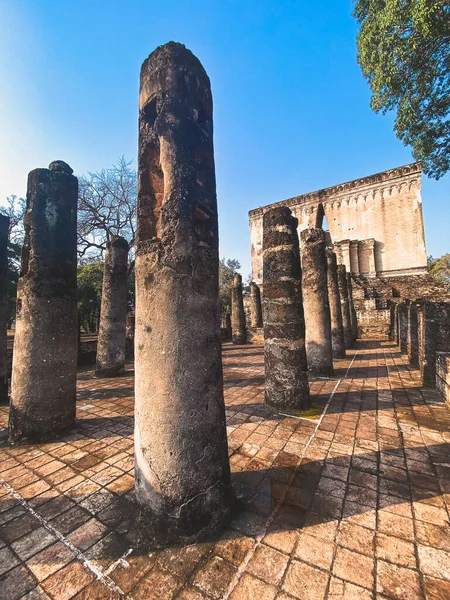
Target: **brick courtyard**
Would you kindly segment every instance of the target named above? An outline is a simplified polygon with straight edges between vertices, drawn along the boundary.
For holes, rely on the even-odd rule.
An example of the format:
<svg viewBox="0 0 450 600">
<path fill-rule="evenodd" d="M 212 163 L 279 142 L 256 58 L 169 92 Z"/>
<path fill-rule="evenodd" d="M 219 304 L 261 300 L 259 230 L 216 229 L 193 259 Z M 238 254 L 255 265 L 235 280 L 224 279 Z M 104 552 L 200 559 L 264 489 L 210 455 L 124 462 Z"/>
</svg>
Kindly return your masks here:
<svg viewBox="0 0 450 600">
<path fill-rule="evenodd" d="M 67 600 L 124 598 L 158 600 L 246 599 L 265 600 L 374 599 L 450 599 L 450 455 L 450 411 L 434 390 L 421 390 L 418 374 L 390 342 L 360 342 L 347 358 L 336 364 L 336 378 L 311 382 L 315 403 L 327 407 L 323 420 L 299 419 L 275 414 L 263 404 L 263 356 L 261 347 L 224 345 L 224 368 L 230 459 L 238 502 L 231 526 L 220 538 L 186 547 L 152 551 L 146 544 L 133 497 L 133 378 L 130 364 L 128 376 L 98 381 L 88 369 L 78 373 L 78 427 L 56 442 L 43 445 L 7 447 L 5 429 L 0 429 L 0 599 L 13 600 L 21 598 Z M 0 407 L 0 428 L 7 426 L 7 407 Z"/>
</svg>

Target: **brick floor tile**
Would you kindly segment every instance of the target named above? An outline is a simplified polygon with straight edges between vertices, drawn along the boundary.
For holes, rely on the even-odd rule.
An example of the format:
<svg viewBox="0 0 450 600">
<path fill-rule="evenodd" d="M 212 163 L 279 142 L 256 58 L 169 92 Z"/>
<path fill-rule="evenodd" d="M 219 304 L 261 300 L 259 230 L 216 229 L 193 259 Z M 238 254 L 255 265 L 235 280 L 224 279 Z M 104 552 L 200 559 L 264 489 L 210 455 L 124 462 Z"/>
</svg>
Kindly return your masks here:
<svg viewBox="0 0 450 600">
<path fill-rule="evenodd" d="M 39 527 L 28 535 L 23 536 L 12 544 L 12 548 L 22 561 L 24 561 L 51 544 L 56 541 L 55 536 L 43 527 Z"/>
<path fill-rule="evenodd" d="M 418 548 L 419 564 L 422 572 L 428 575 L 450 581 L 450 553 L 443 550 L 421 545 L 419 543 Z"/>
<path fill-rule="evenodd" d="M 436 579 L 425 575 L 424 580 L 424 587 L 426 600 L 448 600 L 450 597 L 450 582 L 439 579 Z"/>
<path fill-rule="evenodd" d="M 307 533 L 302 532 L 299 537 L 298 543 L 295 552 L 295 557 L 303 561 L 326 570 L 330 568 L 333 557 L 335 547 L 332 542 L 312 536 Z"/>
<path fill-rule="evenodd" d="M 235 589 L 230 596 L 230 600 L 274 600 L 277 590 L 275 587 L 252 576 L 247 573 L 244 573 Z"/>
<path fill-rule="evenodd" d="M 35 588 L 36 584 L 31 575 L 24 566 L 18 566 L 4 574 L 0 581 L 0 597 L 5 600 L 17 600 Z"/>
<path fill-rule="evenodd" d="M 224 595 L 237 571 L 236 567 L 231 564 L 220 557 L 214 556 L 204 565 L 196 573 L 193 580 L 194 585 L 207 594 L 218 600 Z"/>
<path fill-rule="evenodd" d="M 183 589 L 177 597 L 177 600 L 207 600 L 207 595 L 206 597 L 203 593 L 196 589 L 190 586 L 188 586 Z"/>
<path fill-rule="evenodd" d="M 275 585 L 279 584 L 285 571 L 289 558 L 285 555 L 263 544 L 257 547 L 246 568 L 248 572 L 271 584 Z"/>
<path fill-rule="evenodd" d="M 380 560 L 377 563 L 377 592 L 396 600 L 421 600 L 422 598 L 419 577 L 417 572 L 412 570 L 397 566 Z"/>
<path fill-rule="evenodd" d="M 371 592 L 363 588 L 342 580 L 332 577 L 330 583 L 328 595 L 328 600 L 372 600 L 373 596 Z"/>
<path fill-rule="evenodd" d="M 153 600 L 170 600 L 174 597 L 176 593 L 181 587 L 181 582 L 172 575 L 164 571 L 158 567 L 154 567 L 151 571 L 147 573 L 133 590 L 129 596 L 135 600 L 149 600 L 150 597 Z"/>
<path fill-rule="evenodd" d="M 92 546 L 108 533 L 108 528 L 95 518 L 92 518 L 68 535 L 67 539 L 78 548 L 83 551 L 86 550 Z"/>
<path fill-rule="evenodd" d="M 282 589 L 296 598 L 303 600 L 322 600 L 325 596 L 329 578 L 329 574 L 307 564 L 297 560 L 293 560 L 289 565 L 282 585 Z"/>
<path fill-rule="evenodd" d="M 244 536 L 237 532 L 227 532 L 222 539 L 217 542 L 214 547 L 214 553 L 230 562 L 236 566 L 240 566 L 246 555 L 254 545 L 255 543 L 254 539 L 249 537 Z"/>
<path fill-rule="evenodd" d="M 370 529 L 353 524 L 343 520 L 340 525 L 337 540 L 339 545 L 346 548 L 368 556 L 373 556 L 374 552 L 374 532 Z"/>
<path fill-rule="evenodd" d="M 416 559 L 414 547 L 414 544 L 398 538 L 379 533 L 376 540 L 376 552 L 377 558 L 405 567 L 412 568 L 416 568 Z"/>
<path fill-rule="evenodd" d="M 276 531 L 278 530 L 270 531 L 270 530 L 263 539 L 263 543 L 284 553 L 290 555 L 297 541 L 298 537 L 298 532 L 289 530 Z"/>
<path fill-rule="evenodd" d="M 170 572 L 182 580 L 188 577 L 190 574 L 196 567 L 205 554 L 210 550 L 212 544 L 196 544 L 177 548 L 170 548 L 163 551 L 158 555 L 157 560 L 158 564 L 164 569 Z"/>
<path fill-rule="evenodd" d="M 333 567 L 333 574 L 337 577 L 365 588 L 372 589 L 374 584 L 374 561 L 370 558 L 338 546 Z"/>
<path fill-rule="evenodd" d="M 72 600 L 119 600 L 123 599 L 123 596 L 109 588 L 106 584 L 99 580 L 95 580 L 74 596 Z"/>
<path fill-rule="evenodd" d="M 416 519 L 434 524 L 443 526 L 450 527 L 446 510 L 441 508 L 420 502 L 413 502 L 413 508 L 414 514 Z"/>
<path fill-rule="evenodd" d="M 411 541 L 414 541 L 414 529 L 412 520 L 383 510 L 380 510 L 378 514 L 378 530 L 383 533 Z"/>
<path fill-rule="evenodd" d="M 27 566 L 39 582 L 42 581 L 66 565 L 74 559 L 75 555 L 66 545 L 61 542 L 57 542 L 35 555 L 27 561 Z"/>
<path fill-rule="evenodd" d="M 20 562 L 17 557 L 9 548 L 5 547 L 0 550 L 0 576 L 14 567 Z"/>
</svg>

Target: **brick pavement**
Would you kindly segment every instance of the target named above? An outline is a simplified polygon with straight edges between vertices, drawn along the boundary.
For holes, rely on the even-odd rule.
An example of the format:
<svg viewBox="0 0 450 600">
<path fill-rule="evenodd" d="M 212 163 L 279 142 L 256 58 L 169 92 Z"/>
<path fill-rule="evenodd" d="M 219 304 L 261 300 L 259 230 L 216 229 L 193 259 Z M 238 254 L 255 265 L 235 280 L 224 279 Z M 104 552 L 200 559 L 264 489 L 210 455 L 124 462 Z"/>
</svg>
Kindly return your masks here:
<svg viewBox="0 0 450 600">
<path fill-rule="evenodd" d="M 0 599 L 94 599 L 209 600 L 370 599 L 450 599 L 450 456 L 450 411 L 434 390 L 421 390 L 418 374 L 389 342 L 359 342 L 357 350 L 336 364 L 336 378 L 311 382 L 315 402 L 328 408 L 321 422 L 278 415 L 263 405 L 263 372 L 262 347 L 224 345 L 224 367 L 230 458 L 238 501 L 232 524 L 220 537 L 186 547 L 153 550 L 147 546 L 133 496 L 133 373 L 118 379 L 97 380 L 87 369 L 78 373 L 78 427 L 54 443 L 8 448 L 5 429 L 0 430 Z M 7 427 L 7 407 L 0 407 L 0 427 Z"/>
</svg>

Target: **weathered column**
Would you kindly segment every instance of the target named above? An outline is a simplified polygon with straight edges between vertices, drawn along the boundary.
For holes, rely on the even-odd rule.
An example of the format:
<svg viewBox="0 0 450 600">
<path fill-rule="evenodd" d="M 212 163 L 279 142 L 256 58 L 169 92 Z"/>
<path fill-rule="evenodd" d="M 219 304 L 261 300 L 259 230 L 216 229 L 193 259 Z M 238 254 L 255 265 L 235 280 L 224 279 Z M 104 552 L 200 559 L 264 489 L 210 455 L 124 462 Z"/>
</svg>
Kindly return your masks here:
<svg viewBox="0 0 450 600">
<path fill-rule="evenodd" d="M 134 350 L 135 328 L 135 314 L 134 310 L 127 312 L 126 319 L 126 334 L 125 357 L 128 359 L 134 359 Z"/>
<path fill-rule="evenodd" d="M 347 273 L 347 285 L 349 301 L 350 318 L 351 324 L 352 340 L 353 344 L 358 338 L 358 327 L 356 311 L 355 309 L 353 295 L 353 286 L 352 275 L 349 273 Z"/>
<path fill-rule="evenodd" d="M 226 312 L 225 317 L 225 325 L 227 332 L 227 339 L 230 340 L 232 339 L 232 331 L 231 316 L 230 312 Z"/>
<path fill-rule="evenodd" d="M 407 321 L 407 352 L 409 361 L 412 366 L 417 367 L 419 366 L 418 348 L 418 321 L 417 306 L 415 302 L 411 302 L 408 306 Z"/>
<path fill-rule="evenodd" d="M 76 410 L 77 320 L 76 290 L 77 282 L 77 208 L 78 182 L 71 168 L 61 160 L 50 163 L 49 169 L 35 169 L 28 175 L 27 207 L 24 219 L 25 237 L 22 252 L 20 277 L 18 282 L 16 325 L 14 345 L 9 424 L 10 440 L 48 438 L 73 424 Z"/>
<path fill-rule="evenodd" d="M 450 352 L 450 303 L 422 302 L 418 307 L 419 366 L 424 386 L 429 386 L 434 387 L 436 384 L 436 358 L 437 352 Z"/>
<path fill-rule="evenodd" d="M 398 304 L 395 302 L 391 302 L 389 307 L 390 311 L 390 321 L 389 336 L 389 340 L 397 343 L 397 334 L 398 316 L 397 318 L 398 310 Z"/>
<path fill-rule="evenodd" d="M 310 405 L 310 401 L 305 342 L 305 327 L 302 302 L 301 273 L 297 228 L 298 222 L 287 207 L 277 207 L 265 212 L 263 219 L 263 279 L 265 386 L 265 402 L 281 411 L 306 410 Z"/>
<path fill-rule="evenodd" d="M 351 348 L 352 346 L 352 337 L 351 320 L 349 300 L 346 271 L 345 265 L 337 265 L 339 291 L 340 297 L 345 344 L 346 349 Z"/>
<path fill-rule="evenodd" d="M 187 542 L 208 534 L 223 526 L 230 512 L 230 471 L 228 458 L 222 370 L 218 284 L 219 259 L 218 246 L 218 223 L 213 144 L 212 101 L 209 78 L 197 58 L 181 44 L 171 42 L 156 49 L 142 65 L 140 85 L 138 219 L 136 257 L 136 318 L 135 369 L 136 373 L 135 476 L 136 497 L 148 517 L 148 533 L 159 543 Z"/>
<path fill-rule="evenodd" d="M 231 310 L 232 332 L 232 340 L 233 344 L 246 344 L 247 340 L 246 321 L 243 299 L 242 282 L 242 276 L 238 273 L 234 273 L 232 281 L 232 305 Z"/>
<path fill-rule="evenodd" d="M 351 240 L 350 243 L 350 261 L 351 273 L 354 275 L 359 275 L 359 264 L 358 247 L 359 243 L 358 240 Z"/>
<path fill-rule="evenodd" d="M 129 244 L 123 237 L 115 236 L 108 245 L 105 254 L 104 270 L 98 338 L 95 374 L 99 377 L 114 377 L 124 372 L 126 339 L 126 327 L 128 286 L 127 280 Z"/>
<path fill-rule="evenodd" d="M 9 227 L 10 220 L 8 216 L 0 215 L 0 404 L 4 404 L 8 402 L 8 365 L 7 342 L 7 330 L 9 315 L 8 290 L 8 249 Z"/>
<path fill-rule="evenodd" d="M 335 253 L 331 249 L 327 249 L 327 273 L 328 293 L 330 309 L 331 325 L 331 335 L 333 355 L 334 358 L 344 358 L 346 354 L 345 351 L 345 343 L 341 305 L 339 291 L 337 268 L 337 258 Z"/>
<path fill-rule="evenodd" d="M 398 320 L 399 342 L 400 351 L 403 355 L 407 353 L 407 331 L 408 327 L 407 324 L 408 306 L 403 302 L 398 305 Z"/>
<path fill-rule="evenodd" d="M 263 326 L 262 311 L 261 300 L 260 287 L 254 282 L 250 282 L 250 300 L 251 322 L 251 328 L 260 328 Z"/>
<path fill-rule="evenodd" d="M 344 264 L 347 272 L 351 272 L 350 255 L 350 240 L 348 239 L 346 240 L 341 240 L 339 243 L 341 254 L 342 264 Z"/>
<path fill-rule="evenodd" d="M 300 232 L 300 244 L 302 275 L 302 293 L 306 332 L 306 349 L 308 369 L 311 374 L 318 376 L 329 376 L 333 374 L 333 357 L 331 337 L 331 322 L 327 280 L 327 263 L 325 234 L 322 228 L 309 228 Z"/>
</svg>

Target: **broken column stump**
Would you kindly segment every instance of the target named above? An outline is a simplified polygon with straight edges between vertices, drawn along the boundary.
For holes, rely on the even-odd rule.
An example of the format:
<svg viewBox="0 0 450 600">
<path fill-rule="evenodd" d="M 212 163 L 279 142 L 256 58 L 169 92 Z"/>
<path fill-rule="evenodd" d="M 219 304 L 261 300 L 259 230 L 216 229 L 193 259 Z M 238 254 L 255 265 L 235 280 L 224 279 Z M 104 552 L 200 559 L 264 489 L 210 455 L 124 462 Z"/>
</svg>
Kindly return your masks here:
<svg viewBox="0 0 450 600">
<path fill-rule="evenodd" d="M 232 340 L 233 344 L 246 344 L 247 340 L 246 319 L 243 300 L 242 277 L 239 273 L 234 273 L 232 281 L 232 301 L 231 312 L 232 334 Z"/>
<path fill-rule="evenodd" d="M 333 355 L 334 358 L 343 358 L 346 356 L 345 349 L 345 344 L 341 304 L 340 300 L 337 267 L 337 258 L 335 253 L 331 249 L 327 249 L 327 273 L 328 293 L 330 309 L 331 325 L 331 335 Z"/>
<path fill-rule="evenodd" d="M 310 399 L 305 342 L 305 327 L 302 301 L 301 272 L 297 228 L 298 222 L 287 207 L 277 207 L 265 212 L 263 219 L 263 277 L 265 389 L 265 403 L 283 412 L 306 410 L 310 405 Z"/>
<path fill-rule="evenodd" d="M 397 313 L 398 321 L 399 343 L 400 351 L 403 355 L 407 353 L 407 342 L 408 320 L 408 306 L 403 302 L 398 304 L 398 315 Z"/>
<path fill-rule="evenodd" d="M 250 304 L 251 326 L 253 328 L 262 328 L 263 326 L 262 310 L 260 288 L 255 282 L 250 282 Z"/>
<path fill-rule="evenodd" d="M 172 42 L 156 49 L 142 65 L 140 83 L 138 224 L 137 228 L 136 275 L 135 386 L 136 390 L 135 459 L 135 487 L 137 499 L 146 514 L 147 533 L 157 544 L 184 543 L 201 538 L 221 528 L 229 517 L 231 491 L 223 391 L 218 284 L 219 265 L 217 204 L 213 147 L 212 99 L 209 79 L 199 60 L 183 45 Z"/>
<path fill-rule="evenodd" d="M 327 263 L 325 233 L 322 228 L 309 228 L 300 232 L 300 245 L 302 276 L 302 293 L 306 332 L 306 350 L 308 369 L 311 374 L 317 376 L 331 376 L 333 372 L 333 358 L 331 338 L 331 321 L 328 294 L 327 271 Z"/>
<path fill-rule="evenodd" d="M 0 404 L 8 404 L 8 369 L 7 338 L 7 328 L 9 317 L 8 286 L 8 243 L 10 218 L 0 214 Z"/>
<path fill-rule="evenodd" d="M 345 265 L 338 265 L 337 269 L 338 275 L 338 281 L 343 325 L 345 345 L 346 349 L 351 348 L 353 344 L 352 337 L 351 319 L 347 278 Z"/>
<path fill-rule="evenodd" d="M 353 291 L 353 287 L 352 274 L 347 272 L 347 285 L 349 300 L 349 305 L 351 328 L 352 340 L 352 344 L 354 344 L 358 338 L 358 329 L 357 316 L 354 304 Z"/>
<path fill-rule="evenodd" d="M 417 367 L 419 366 L 418 341 L 418 319 L 417 306 L 415 302 L 410 302 L 408 306 L 407 321 L 407 352 L 409 361 L 412 366 Z"/>
<path fill-rule="evenodd" d="M 114 236 L 106 249 L 105 256 L 102 292 L 95 372 L 97 377 L 114 377 L 123 373 L 125 364 L 127 304 L 128 286 L 127 280 L 128 268 L 128 258 L 129 246 L 127 241 L 122 236 Z"/>
<path fill-rule="evenodd" d="M 25 237 L 22 252 L 20 277 L 18 282 L 16 324 L 13 358 L 9 428 L 10 440 L 14 442 L 21 439 L 40 440 L 49 438 L 71 426 L 75 420 L 76 404 L 77 328 L 77 211 L 78 179 L 72 175 L 73 171 L 63 160 L 50 163 L 49 169 L 35 169 L 28 175 L 27 206 L 24 218 Z"/>
</svg>

